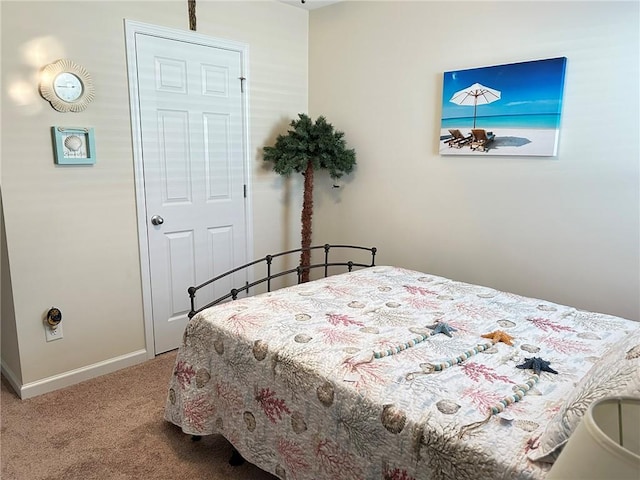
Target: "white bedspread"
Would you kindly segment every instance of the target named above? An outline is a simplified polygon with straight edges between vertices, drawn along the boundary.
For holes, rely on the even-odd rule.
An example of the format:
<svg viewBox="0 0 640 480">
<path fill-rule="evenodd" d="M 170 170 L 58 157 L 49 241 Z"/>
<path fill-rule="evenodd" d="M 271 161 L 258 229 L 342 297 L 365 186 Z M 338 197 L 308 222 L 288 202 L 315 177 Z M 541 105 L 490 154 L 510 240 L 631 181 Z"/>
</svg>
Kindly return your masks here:
<svg viewBox="0 0 640 480">
<path fill-rule="evenodd" d="M 189 434 L 203 435 L 219 433 L 225 436 L 247 460 L 286 480 L 382 479 L 389 480 L 448 479 L 537 479 L 545 476 L 545 465 L 528 461 L 526 456 L 565 397 L 598 356 L 639 325 L 629 320 L 598 314 L 400 268 L 372 267 L 220 305 L 196 315 L 187 327 L 170 384 L 165 417 Z M 523 399 L 464 435 L 464 427 L 485 420 L 490 409 L 532 377 L 533 371 L 515 367 L 531 357 L 543 357 L 558 374 L 542 372 L 539 380 Z M 489 348 L 439 372 L 429 373 L 429 365 L 455 358 L 481 344 Z M 374 358 L 372 353 L 389 350 L 426 334 L 429 338 L 388 357 Z M 513 337 L 513 346 L 480 337 L 498 329 Z M 451 337 L 428 328 L 441 321 L 456 329 Z"/>
</svg>

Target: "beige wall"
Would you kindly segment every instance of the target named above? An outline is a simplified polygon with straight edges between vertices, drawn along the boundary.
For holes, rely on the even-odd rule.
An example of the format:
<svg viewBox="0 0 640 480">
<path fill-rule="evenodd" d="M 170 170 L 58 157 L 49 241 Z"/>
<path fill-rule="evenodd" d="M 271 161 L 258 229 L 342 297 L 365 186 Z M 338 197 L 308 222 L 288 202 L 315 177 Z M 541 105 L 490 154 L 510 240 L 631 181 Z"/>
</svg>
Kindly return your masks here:
<svg viewBox="0 0 640 480">
<path fill-rule="evenodd" d="M 326 241 L 376 245 L 379 249 L 379 263 L 399 265 L 579 307 L 639 320 L 640 218 L 639 179 L 639 6 L 637 2 L 388 2 L 345 2 L 311 12 L 309 29 L 310 61 L 309 105 L 312 116 L 323 114 L 346 134 L 347 143 L 356 148 L 358 167 L 339 192 L 317 183 L 314 231 Z M 559 152 L 556 158 L 492 157 L 441 157 L 438 151 L 443 71 L 558 57 L 568 57 Z"/>
<path fill-rule="evenodd" d="M 271 143 L 299 111 L 326 115 L 358 151 L 358 170 L 337 190 L 318 174 L 315 202 L 314 243 L 343 242 L 377 245 L 380 263 L 395 264 L 639 320 L 639 225 L 638 6 L 636 2 L 469 2 L 346 2 L 310 12 L 275 1 L 198 2 L 198 32 L 249 44 L 250 120 L 255 256 L 299 246 L 300 179 L 281 180 L 262 165 L 261 146 Z M 143 350 L 144 339 L 123 18 L 187 30 L 186 0 L 153 2 L 1 2 L 2 41 L 2 195 L 7 242 L 2 264 L 2 359 L 21 383 L 35 382 Z M 440 157 L 437 153 L 442 71 L 557 56 L 568 56 L 560 151 L 556 159 Z M 86 66 L 95 80 L 97 97 L 85 112 L 74 114 L 56 113 L 37 95 L 37 68 L 63 56 Z M 49 128 L 53 125 L 87 125 L 95 127 L 99 162 L 93 167 L 60 168 L 53 165 Z M 45 343 L 42 314 L 54 304 L 64 313 L 64 340 Z M 456 14 L 481 8 L 485 16 Z M 74 28 L 67 28 L 69 10 L 74 12 Z"/>
<path fill-rule="evenodd" d="M 6 234 L 4 222 L 1 193 L 0 191 L 0 304 L 0 330 L 1 334 L 0 347 L 2 354 L 2 369 L 15 379 L 16 382 L 22 383 L 15 317 L 13 304 L 11 280 L 6 242 Z"/>
<path fill-rule="evenodd" d="M 188 30 L 187 2 L 183 0 L 127 2 L 18 2 L 2 1 L 2 190 L 15 319 L 16 346 L 5 349 L 5 320 L 3 311 L 2 360 L 19 367 L 18 380 L 27 384 L 145 350 L 129 105 L 123 18 Z M 260 151 L 299 112 L 307 111 L 308 88 L 308 12 L 277 2 L 229 2 L 197 1 L 198 33 L 245 43 L 249 46 L 250 151 L 252 170 L 255 255 L 272 253 L 290 246 L 297 236 L 290 233 L 290 212 L 297 216 L 295 204 L 292 211 L 286 204 L 287 193 L 296 198 L 297 184 L 289 185 L 263 167 Z M 82 65 L 93 75 L 97 97 L 83 113 L 56 113 L 37 93 L 37 70 L 42 66 L 64 56 Z M 49 128 L 53 125 L 95 127 L 97 162 L 94 166 L 62 167 L 54 166 Z M 42 322 L 43 313 L 53 305 L 63 311 L 64 339 L 47 343 Z M 3 268 L 3 309 L 8 291 Z"/>
</svg>

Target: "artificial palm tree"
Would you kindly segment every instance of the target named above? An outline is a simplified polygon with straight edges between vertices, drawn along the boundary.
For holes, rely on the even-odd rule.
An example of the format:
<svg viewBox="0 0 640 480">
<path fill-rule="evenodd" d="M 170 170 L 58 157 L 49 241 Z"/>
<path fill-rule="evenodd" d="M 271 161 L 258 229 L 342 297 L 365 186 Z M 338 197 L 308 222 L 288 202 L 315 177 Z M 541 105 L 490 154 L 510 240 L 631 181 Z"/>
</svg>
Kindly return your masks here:
<svg viewBox="0 0 640 480">
<path fill-rule="evenodd" d="M 263 149 L 265 161 L 273 162 L 273 170 L 282 175 L 288 176 L 293 172 L 301 173 L 304 177 L 304 186 L 303 205 L 301 217 L 302 229 L 300 266 L 302 267 L 302 282 L 309 281 L 310 250 L 312 233 L 313 191 L 314 171 L 321 169 L 327 169 L 331 178 L 338 179 L 344 174 L 352 171 L 356 163 L 355 150 L 346 148 L 343 132 L 335 131 L 333 126 L 321 115 L 314 123 L 307 114 L 299 114 L 297 120 L 292 120 L 290 124 L 291 128 L 286 135 L 279 135 L 276 140 L 275 146 L 267 146 Z"/>
</svg>

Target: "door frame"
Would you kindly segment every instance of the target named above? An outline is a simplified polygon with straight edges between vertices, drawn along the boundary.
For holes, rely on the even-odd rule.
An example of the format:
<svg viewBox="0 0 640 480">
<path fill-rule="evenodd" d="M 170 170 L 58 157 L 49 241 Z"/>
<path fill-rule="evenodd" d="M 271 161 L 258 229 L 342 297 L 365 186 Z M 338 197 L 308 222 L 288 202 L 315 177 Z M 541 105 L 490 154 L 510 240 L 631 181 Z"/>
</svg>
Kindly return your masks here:
<svg viewBox="0 0 640 480">
<path fill-rule="evenodd" d="M 139 104 L 136 45 L 135 36 L 141 34 L 239 52 L 241 59 L 241 66 L 245 82 L 245 93 L 242 97 L 243 128 L 243 137 L 244 181 L 247 187 L 247 195 L 245 201 L 246 259 L 252 258 L 253 246 L 253 217 L 251 197 L 252 187 L 251 183 L 249 122 L 248 45 L 233 41 L 211 37 L 198 33 L 144 23 L 125 19 L 124 23 L 130 106 L 136 202 L 137 223 L 141 276 L 142 300 L 146 350 L 148 359 L 155 358 L 154 331 L 150 265 L 148 228 L 143 163 L 141 120 Z M 189 294 L 185 291 L 185 297 Z"/>
</svg>

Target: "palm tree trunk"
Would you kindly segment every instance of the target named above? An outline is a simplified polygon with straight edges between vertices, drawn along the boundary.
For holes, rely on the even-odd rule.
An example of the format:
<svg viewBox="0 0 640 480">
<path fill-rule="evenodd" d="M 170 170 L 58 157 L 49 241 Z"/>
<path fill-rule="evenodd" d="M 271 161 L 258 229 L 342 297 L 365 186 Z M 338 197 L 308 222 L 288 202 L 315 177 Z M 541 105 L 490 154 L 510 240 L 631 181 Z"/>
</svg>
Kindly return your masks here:
<svg viewBox="0 0 640 480">
<path fill-rule="evenodd" d="M 301 237 L 301 248 L 304 250 L 301 252 L 300 265 L 302 268 L 302 277 L 301 282 L 309 282 L 309 269 L 311 257 L 311 253 L 309 249 L 311 247 L 312 231 L 313 197 L 313 180 L 314 173 L 312 160 L 309 160 L 304 175 L 304 186 L 303 205 L 301 217 L 302 228 Z"/>
</svg>

